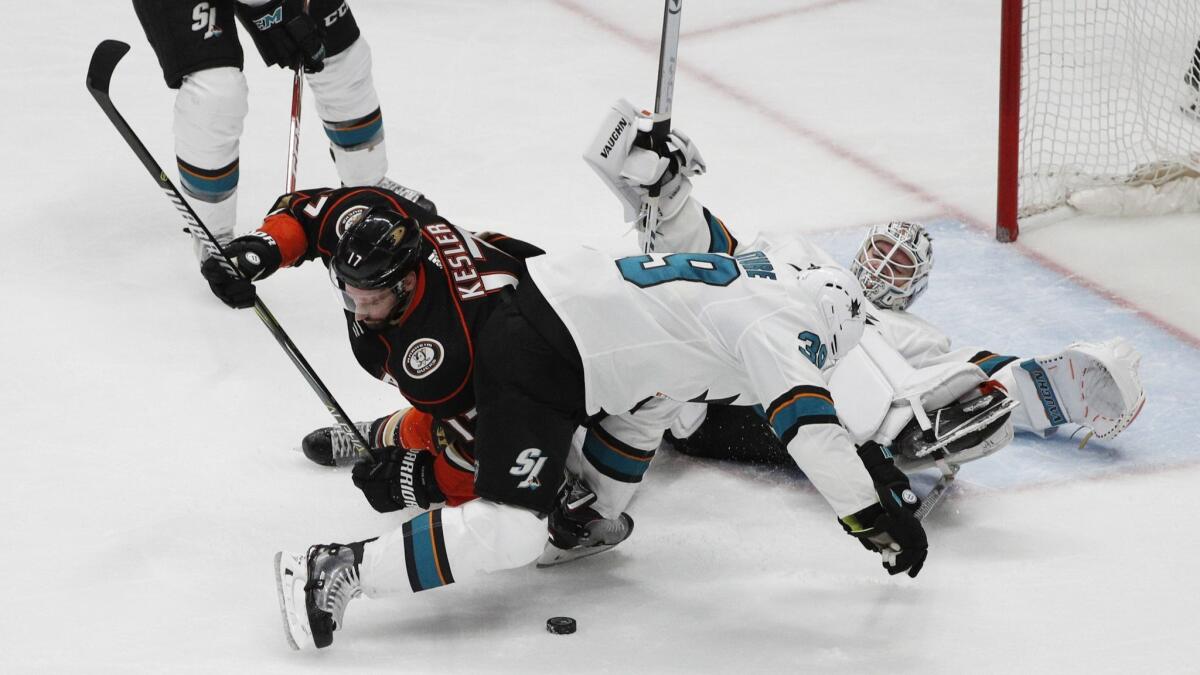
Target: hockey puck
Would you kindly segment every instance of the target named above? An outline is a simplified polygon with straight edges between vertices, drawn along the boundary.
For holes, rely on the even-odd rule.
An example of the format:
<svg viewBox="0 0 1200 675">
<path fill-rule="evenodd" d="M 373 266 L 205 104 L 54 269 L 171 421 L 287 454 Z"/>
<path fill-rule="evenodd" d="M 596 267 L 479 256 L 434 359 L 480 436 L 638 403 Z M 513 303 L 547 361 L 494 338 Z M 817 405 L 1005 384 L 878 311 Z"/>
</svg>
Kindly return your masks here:
<svg viewBox="0 0 1200 675">
<path fill-rule="evenodd" d="M 559 616 L 549 618 L 546 623 L 546 628 L 549 633 L 560 635 L 571 634 L 576 632 L 577 625 L 576 620 L 570 617 Z"/>
</svg>

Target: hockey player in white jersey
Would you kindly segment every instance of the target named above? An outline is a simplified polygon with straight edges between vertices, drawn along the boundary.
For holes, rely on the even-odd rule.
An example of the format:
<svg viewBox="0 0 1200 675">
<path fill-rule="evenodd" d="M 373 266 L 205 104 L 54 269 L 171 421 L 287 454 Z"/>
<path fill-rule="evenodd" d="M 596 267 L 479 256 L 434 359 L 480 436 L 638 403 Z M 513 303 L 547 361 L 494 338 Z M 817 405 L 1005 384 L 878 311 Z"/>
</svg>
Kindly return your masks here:
<svg viewBox="0 0 1200 675">
<path fill-rule="evenodd" d="M 346 0 L 210 0 L 190 3 L 183 0 L 133 0 L 133 5 L 148 40 L 157 55 L 167 87 L 177 90 L 173 125 L 180 185 L 197 214 L 222 244 L 232 238 L 236 220 L 240 162 L 239 146 L 250 93 L 242 71 L 244 59 L 234 20 L 237 14 L 267 66 L 303 67 L 330 145 L 330 151 L 343 186 L 379 186 L 394 191 L 432 211 L 432 204 L 417 192 L 386 178 L 388 166 L 381 109 L 372 76 L 372 55 Z M 197 256 L 206 256 L 205 247 L 196 245 Z"/>
<path fill-rule="evenodd" d="M 882 557 L 886 570 L 915 577 L 924 563 L 928 543 L 919 521 L 896 500 L 881 502 L 839 419 L 822 374 L 858 342 L 863 331 L 865 303 L 855 278 L 840 268 L 782 264 L 764 254 L 750 251 L 738 257 L 710 253 L 631 256 L 617 259 L 586 249 L 570 255 L 530 258 L 527 278 L 514 290 L 504 290 L 504 303 L 490 316 L 478 340 L 475 383 L 477 400 L 475 500 L 459 506 L 430 510 L 382 537 L 343 545 L 317 545 L 298 555 L 282 553 L 277 556 L 277 580 L 289 643 L 298 648 L 328 646 L 351 598 L 417 592 L 475 578 L 481 573 L 525 565 L 540 556 L 546 541 L 546 516 L 556 509 L 573 435 L 586 420 L 606 414 L 651 438 L 650 451 L 599 435 L 584 444 L 598 488 L 596 508 L 618 513 L 632 492 L 620 479 L 642 474 L 671 419 L 655 413 L 661 402 L 690 401 L 758 406 L 793 458 L 830 505 L 844 529 Z M 355 263 L 335 257 L 333 269 Z"/>
<path fill-rule="evenodd" d="M 1139 356 L 1122 337 L 1100 343 L 1076 342 L 1054 355 L 1023 360 L 975 348 L 952 349 L 950 339 L 938 329 L 905 310 L 927 287 L 933 262 L 931 237 L 920 224 L 896 222 L 871 228 L 851 266 L 871 302 L 866 333 L 877 354 L 891 352 L 896 369 L 945 370 L 940 385 L 951 375 L 955 386 L 966 391 L 988 377 L 998 382 L 1022 405 L 1011 414 L 1015 429 L 1045 436 L 1066 425 L 1079 426 L 1101 438 L 1114 438 L 1136 418 L 1146 398 L 1137 373 Z M 706 165 L 695 144 L 684 133 L 673 131 L 666 157 L 647 150 L 637 137 L 646 133 L 645 115 L 639 115 L 629 103 L 621 99 L 610 110 L 583 157 L 621 201 L 628 221 L 633 222 L 647 186 L 656 182 L 662 187 L 662 218 L 649 248 L 656 251 L 721 251 L 764 250 L 778 258 L 801 264 L 834 264 L 827 253 L 796 233 L 761 235 L 749 244 L 742 244 L 722 222 L 691 196 L 691 177 L 704 173 Z M 712 418 L 696 439 L 676 444 L 687 452 L 709 456 L 739 456 L 774 462 L 786 458 L 755 416 L 742 408 L 713 409 Z M 957 463 L 988 455 L 1006 443 L 1001 432 L 990 442 L 958 448 Z M 684 410 L 673 431 L 680 437 L 688 436 L 705 418 L 703 405 Z M 898 459 L 908 470 L 931 465 L 932 458 L 902 457 Z M 856 381 L 846 394 L 860 394 L 864 387 Z M 647 242 L 647 233 L 639 232 L 640 244 Z M 954 372 L 954 366 L 969 364 L 978 368 L 963 367 Z M 865 430 L 861 441 L 874 436 Z M 844 412 L 854 407 L 838 405 Z"/>
</svg>

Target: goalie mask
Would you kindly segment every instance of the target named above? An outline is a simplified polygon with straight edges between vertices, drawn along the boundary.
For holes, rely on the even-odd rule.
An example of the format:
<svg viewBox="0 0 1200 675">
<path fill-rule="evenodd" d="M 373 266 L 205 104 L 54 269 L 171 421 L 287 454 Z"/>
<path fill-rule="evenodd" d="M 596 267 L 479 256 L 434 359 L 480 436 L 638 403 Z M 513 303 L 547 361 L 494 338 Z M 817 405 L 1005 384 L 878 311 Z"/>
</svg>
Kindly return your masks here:
<svg viewBox="0 0 1200 675">
<path fill-rule="evenodd" d="M 860 342 L 865 326 L 866 302 L 858 282 L 844 269 L 836 267 L 819 267 L 815 265 L 800 271 L 799 283 L 824 320 L 828 340 L 826 347 L 830 366 Z M 824 364 L 814 360 L 820 368 Z"/>
<path fill-rule="evenodd" d="M 330 262 L 330 273 L 344 307 L 370 328 L 381 328 L 392 323 L 401 316 L 407 307 L 416 283 L 415 275 L 420 263 L 421 236 L 418 223 L 412 218 L 387 208 L 372 207 L 358 220 L 348 225 Z"/>
<path fill-rule="evenodd" d="M 873 226 L 859 249 L 851 266 L 851 270 L 861 283 L 865 296 L 879 309 L 905 310 L 925 290 L 933 263 L 932 239 L 923 226 L 916 223 L 894 221 L 884 225 Z"/>
</svg>

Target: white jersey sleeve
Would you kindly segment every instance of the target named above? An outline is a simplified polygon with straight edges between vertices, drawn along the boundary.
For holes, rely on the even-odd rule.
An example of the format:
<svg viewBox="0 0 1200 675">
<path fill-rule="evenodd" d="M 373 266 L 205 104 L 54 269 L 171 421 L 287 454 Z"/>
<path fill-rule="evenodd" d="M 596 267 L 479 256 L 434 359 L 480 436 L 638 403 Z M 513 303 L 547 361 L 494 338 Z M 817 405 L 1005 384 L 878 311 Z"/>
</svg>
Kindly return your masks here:
<svg viewBox="0 0 1200 675">
<path fill-rule="evenodd" d="M 739 243 L 721 220 L 715 216 L 693 198 L 689 197 L 683 206 L 675 216 L 659 223 L 656 236 L 650 249 L 655 252 L 700 252 L 732 254 L 739 251 Z"/>
<path fill-rule="evenodd" d="M 850 515 L 875 503 L 877 498 L 873 485 L 858 456 L 853 442 L 839 421 L 835 407 L 821 371 L 797 349 L 797 338 L 787 331 L 787 322 L 779 322 L 767 317 L 746 330 L 736 348 L 759 398 L 766 419 L 797 464 L 830 505 L 839 517 Z M 809 348 L 819 347 L 820 338 L 812 334 Z"/>
</svg>

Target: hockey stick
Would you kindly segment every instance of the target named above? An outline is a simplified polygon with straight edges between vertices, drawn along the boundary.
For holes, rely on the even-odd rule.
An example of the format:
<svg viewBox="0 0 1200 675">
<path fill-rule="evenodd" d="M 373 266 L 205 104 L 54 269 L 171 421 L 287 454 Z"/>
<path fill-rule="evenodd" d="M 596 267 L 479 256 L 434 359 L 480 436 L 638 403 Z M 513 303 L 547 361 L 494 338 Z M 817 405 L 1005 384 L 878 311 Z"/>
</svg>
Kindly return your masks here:
<svg viewBox="0 0 1200 675">
<path fill-rule="evenodd" d="M 294 71 L 290 119 L 289 157 L 286 178 L 286 186 L 285 193 L 291 193 L 295 191 L 298 165 L 298 153 L 303 85 L 303 66 L 298 56 Z M 310 0 L 304 0 L 302 10 L 304 14 L 308 13 Z"/>
<path fill-rule="evenodd" d="M 118 63 L 131 48 L 128 44 L 114 40 L 104 40 L 95 49 L 88 68 L 86 86 L 106 115 L 180 214 L 192 233 L 202 232 L 206 239 L 203 244 L 211 255 L 219 257 L 229 269 L 237 270 L 207 227 L 201 221 L 112 102 L 109 91 L 111 77 Z M 256 298 L 254 310 L 304 377 L 341 428 L 351 435 L 357 454 L 361 457 L 373 457 L 365 440 L 323 383 L 260 298 Z"/>
<path fill-rule="evenodd" d="M 681 18 L 682 0 L 666 0 L 664 10 L 655 105 L 650 134 L 652 147 L 656 150 L 665 146 L 670 132 L 672 107 Z M 660 213 L 661 185 L 650 186 L 648 197 L 644 200 L 639 217 L 639 225 L 644 234 L 643 251 L 649 253 L 656 235 Z"/>
</svg>

